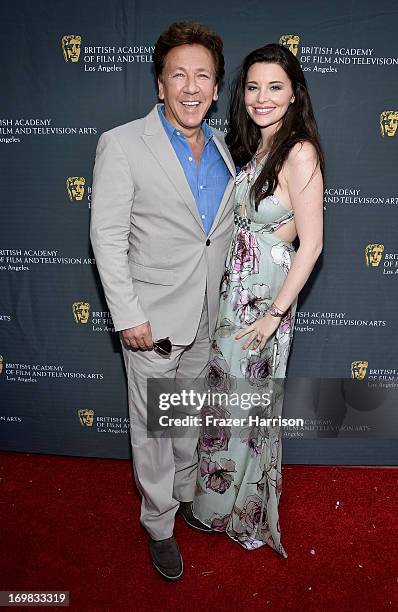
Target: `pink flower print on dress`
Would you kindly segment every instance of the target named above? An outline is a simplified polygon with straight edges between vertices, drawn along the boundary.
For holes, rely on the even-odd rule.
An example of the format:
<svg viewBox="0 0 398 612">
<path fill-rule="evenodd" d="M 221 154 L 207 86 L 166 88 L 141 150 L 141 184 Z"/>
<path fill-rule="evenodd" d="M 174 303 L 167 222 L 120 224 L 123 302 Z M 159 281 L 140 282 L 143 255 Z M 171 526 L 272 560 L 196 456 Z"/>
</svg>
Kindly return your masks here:
<svg viewBox="0 0 398 612">
<path fill-rule="evenodd" d="M 204 425 L 199 440 L 199 448 L 205 452 L 210 454 L 216 452 L 228 450 L 229 441 L 231 436 L 231 427 L 218 425 Z M 211 416 L 211 422 L 219 422 L 227 419 L 231 416 L 229 412 L 220 406 L 207 406 L 203 408 L 201 415 L 204 422 L 206 422 L 206 417 Z"/>
<path fill-rule="evenodd" d="M 212 461 L 207 458 L 202 458 L 200 465 L 200 473 L 202 477 L 205 477 L 206 481 L 206 488 L 218 493 L 223 494 L 231 485 L 233 481 L 233 477 L 232 473 L 235 472 L 235 462 L 232 460 L 224 458 L 220 460 L 220 463 Z"/>
<path fill-rule="evenodd" d="M 239 229 L 236 233 L 233 249 L 233 270 L 232 279 L 235 280 L 244 279 L 253 274 L 257 274 L 259 270 L 260 254 L 260 250 L 255 235 L 246 230 Z"/>
<path fill-rule="evenodd" d="M 245 379 L 250 385 L 263 386 L 268 382 L 269 377 L 272 373 L 272 364 L 270 360 L 251 351 L 247 352 L 249 356 L 240 360 L 241 371 L 245 378 Z"/>
<path fill-rule="evenodd" d="M 240 514 L 240 520 L 243 525 L 247 528 L 249 534 L 253 534 L 256 528 L 259 523 L 261 514 L 261 506 L 262 502 L 261 498 L 257 495 L 251 495 L 246 498 L 245 503 L 242 510 Z"/>
<path fill-rule="evenodd" d="M 289 309 L 281 320 L 280 325 L 278 329 L 278 340 L 280 344 L 285 344 L 290 342 L 291 332 L 291 314 Z"/>
<path fill-rule="evenodd" d="M 260 318 L 264 315 L 266 305 L 265 302 L 270 301 L 271 297 L 270 295 L 269 286 L 264 284 L 254 284 L 251 288 L 245 289 L 242 287 L 237 287 L 231 291 L 231 302 L 233 310 L 238 314 L 240 322 L 245 325 L 250 325 Z"/>
<path fill-rule="evenodd" d="M 215 514 L 212 518 L 211 521 L 211 527 L 214 531 L 218 531 L 223 532 L 225 531 L 230 520 L 230 514 L 227 514 L 223 516 Z"/>
</svg>

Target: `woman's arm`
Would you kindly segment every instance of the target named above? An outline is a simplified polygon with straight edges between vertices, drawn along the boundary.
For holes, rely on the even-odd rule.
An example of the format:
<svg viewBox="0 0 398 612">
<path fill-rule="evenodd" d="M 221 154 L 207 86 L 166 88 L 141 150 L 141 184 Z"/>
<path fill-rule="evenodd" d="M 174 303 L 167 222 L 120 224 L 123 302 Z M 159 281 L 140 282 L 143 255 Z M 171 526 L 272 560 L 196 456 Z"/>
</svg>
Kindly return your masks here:
<svg viewBox="0 0 398 612">
<path fill-rule="evenodd" d="M 274 303 L 282 313 L 286 311 L 296 298 L 308 279 L 322 250 L 323 236 L 323 181 L 320 169 L 316 166 L 317 158 L 315 149 L 309 142 L 295 145 L 291 151 L 285 164 L 284 173 L 293 209 L 296 228 L 300 244 L 290 270 L 282 287 L 275 299 Z"/>
</svg>

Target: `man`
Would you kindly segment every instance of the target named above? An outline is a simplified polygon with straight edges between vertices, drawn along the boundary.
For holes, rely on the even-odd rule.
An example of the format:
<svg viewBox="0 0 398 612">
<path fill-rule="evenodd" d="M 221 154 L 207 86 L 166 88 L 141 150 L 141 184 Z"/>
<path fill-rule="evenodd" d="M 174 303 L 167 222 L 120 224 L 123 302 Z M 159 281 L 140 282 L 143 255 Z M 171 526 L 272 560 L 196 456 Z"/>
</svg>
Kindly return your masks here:
<svg viewBox="0 0 398 612">
<path fill-rule="evenodd" d="M 192 503 L 196 480 L 197 458 L 197 436 L 152 438 L 147 436 L 146 417 L 151 408 L 146 401 L 146 383 L 148 378 L 193 379 L 202 371 L 209 357 L 210 341 L 216 322 L 219 297 L 219 285 L 232 229 L 234 165 L 220 133 L 209 128 L 203 120 L 213 101 L 217 100 L 219 82 L 225 72 L 221 38 L 200 23 L 181 22 L 172 24 L 157 41 L 153 55 L 161 102 L 146 117 L 115 128 L 103 134 L 98 143 L 94 173 L 91 228 L 91 238 L 98 268 L 116 331 L 120 331 L 128 380 L 131 438 L 135 479 L 142 496 L 141 521 L 150 536 L 150 554 L 156 569 L 167 578 L 175 580 L 182 576 L 183 564 L 173 532 L 177 509 L 189 525 L 203 531 L 210 531 L 192 515 Z M 170 338 L 171 346 L 163 351 L 157 340 Z"/>
</svg>

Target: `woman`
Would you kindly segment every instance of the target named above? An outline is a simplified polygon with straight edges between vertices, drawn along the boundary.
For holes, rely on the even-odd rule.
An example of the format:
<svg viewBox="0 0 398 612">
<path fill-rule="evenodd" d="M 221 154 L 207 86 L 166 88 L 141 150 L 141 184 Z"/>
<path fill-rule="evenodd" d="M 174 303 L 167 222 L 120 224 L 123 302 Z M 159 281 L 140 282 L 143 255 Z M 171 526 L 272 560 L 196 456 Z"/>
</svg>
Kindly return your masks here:
<svg viewBox="0 0 398 612">
<path fill-rule="evenodd" d="M 284 378 L 293 332 L 297 297 L 307 280 L 322 250 L 324 161 L 306 81 L 298 60 L 286 47 L 271 43 L 250 53 L 244 61 L 235 83 L 230 109 L 227 142 L 236 164 L 242 168 L 236 179 L 235 225 L 221 287 L 220 311 L 205 382 L 212 392 L 250 391 L 265 398 L 255 413 L 260 420 L 250 422 L 240 406 L 231 406 L 225 398 L 205 408 L 203 422 L 210 424 L 202 430 L 199 442 L 198 486 L 193 509 L 197 518 L 217 531 L 223 531 L 246 548 L 253 549 L 267 543 L 282 555 L 287 556 L 281 542 L 278 517 L 278 503 L 281 492 L 281 431 L 276 417 L 281 415 L 283 392 L 275 379 Z M 212 427 L 220 418 L 239 417 L 240 426 L 224 426 Z M 296 253 L 291 242 L 298 236 L 300 245 Z M 275 419 L 264 426 L 261 417 Z"/>
</svg>

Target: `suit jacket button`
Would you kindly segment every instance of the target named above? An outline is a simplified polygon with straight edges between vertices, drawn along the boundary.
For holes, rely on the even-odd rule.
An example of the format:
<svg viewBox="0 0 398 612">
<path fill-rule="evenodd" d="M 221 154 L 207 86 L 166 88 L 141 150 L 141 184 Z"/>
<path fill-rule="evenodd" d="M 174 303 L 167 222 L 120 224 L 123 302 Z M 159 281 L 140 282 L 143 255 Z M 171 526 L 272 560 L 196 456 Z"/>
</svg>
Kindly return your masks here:
<svg viewBox="0 0 398 612">
<path fill-rule="evenodd" d="M 209 246 L 211 243 L 210 239 L 207 239 L 206 242 L 206 246 Z"/>
</svg>

